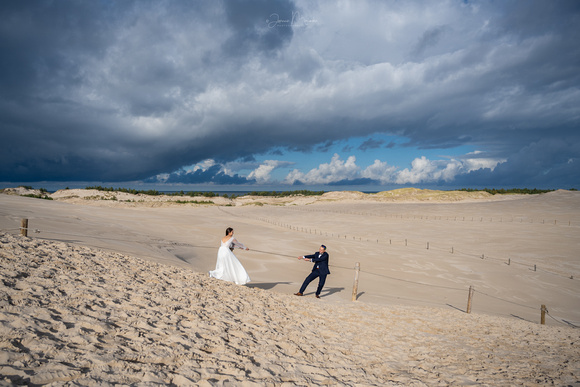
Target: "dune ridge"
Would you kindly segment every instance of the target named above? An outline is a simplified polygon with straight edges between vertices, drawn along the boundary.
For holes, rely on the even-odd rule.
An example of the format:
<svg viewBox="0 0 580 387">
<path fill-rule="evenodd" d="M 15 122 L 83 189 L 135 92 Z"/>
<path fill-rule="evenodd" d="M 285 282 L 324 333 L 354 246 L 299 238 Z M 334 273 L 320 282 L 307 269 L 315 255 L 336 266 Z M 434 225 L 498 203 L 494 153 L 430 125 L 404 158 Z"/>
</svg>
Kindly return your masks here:
<svg viewBox="0 0 580 387">
<path fill-rule="evenodd" d="M 283 197 L 253 196 L 249 195 L 233 198 L 220 197 L 188 196 L 133 194 L 127 192 L 109 191 L 103 191 L 92 189 L 71 189 L 59 190 L 53 193 L 43 192 L 37 189 L 30 189 L 22 187 L 4 189 L 2 193 L 10 195 L 35 195 L 70 203 L 104 206 L 150 206 L 193 205 L 205 205 L 212 204 L 226 206 L 263 205 L 263 204 L 284 206 L 339 202 L 429 202 L 433 203 L 444 202 L 465 202 L 491 200 L 507 200 L 515 198 L 521 195 L 492 195 L 487 192 L 445 191 L 411 188 L 405 188 L 373 193 L 365 193 L 357 191 L 335 191 L 327 192 L 321 195 L 306 196 L 301 194 Z"/>
</svg>

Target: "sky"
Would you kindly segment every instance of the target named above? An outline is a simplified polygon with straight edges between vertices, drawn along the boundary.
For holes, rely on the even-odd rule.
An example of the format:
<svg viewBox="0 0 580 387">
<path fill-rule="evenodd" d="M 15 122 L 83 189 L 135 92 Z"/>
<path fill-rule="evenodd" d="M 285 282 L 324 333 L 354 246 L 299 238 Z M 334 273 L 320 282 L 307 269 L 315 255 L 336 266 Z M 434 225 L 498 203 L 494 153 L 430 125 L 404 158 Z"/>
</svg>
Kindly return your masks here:
<svg viewBox="0 0 580 387">
<path fill-rule="evenodd" d="M 473 0 L 410 1 L 386 0 L 327 1 L 295 0 L 217 1 L 3 0 L 0 9 L 0 188 L 21 185 L 57 189 L 99 185 L 141 189 L 238 191 L 257 190 L 356 190 L 373 192 L 406 187 L 446 189 L 465 188 L 580 188 L 580 2 L 573 0 Z"/>
</svg>

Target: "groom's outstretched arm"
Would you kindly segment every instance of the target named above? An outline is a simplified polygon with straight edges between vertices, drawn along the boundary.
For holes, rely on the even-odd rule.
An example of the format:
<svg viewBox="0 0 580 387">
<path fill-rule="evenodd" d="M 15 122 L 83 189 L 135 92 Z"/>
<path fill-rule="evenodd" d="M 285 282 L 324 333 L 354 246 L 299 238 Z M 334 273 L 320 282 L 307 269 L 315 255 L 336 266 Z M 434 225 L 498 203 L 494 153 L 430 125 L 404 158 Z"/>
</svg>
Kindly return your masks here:
<svg viewBox="0 0 580 387">
<path fill-rule="evenodd" d="M 305 261 L 306 260 L 310 260 L 308 261 L 314 262 L 316 257 L 316 252 L 315 254 L 307 255 L 304 256 Z"/>
<path fill-rule="evenodd" d="M 328 258 L 329 257 L 327 252 L 323 252 L 325 253 L 321 254 L 317 257 L 316 258 L 316 254 L 311 255 L 311 261 L 316 262 L 321 262 L 327 260 Z"/>
</svg>

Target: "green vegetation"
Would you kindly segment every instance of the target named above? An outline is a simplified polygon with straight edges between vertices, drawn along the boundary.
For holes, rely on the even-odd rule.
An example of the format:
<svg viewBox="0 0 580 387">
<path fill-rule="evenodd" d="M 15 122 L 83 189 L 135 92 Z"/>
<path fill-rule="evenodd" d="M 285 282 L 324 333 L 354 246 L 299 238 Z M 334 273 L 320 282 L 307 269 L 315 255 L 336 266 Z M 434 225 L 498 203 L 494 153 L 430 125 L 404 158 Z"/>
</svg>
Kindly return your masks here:
<svg viewBox="0 0 580 387">
<path fill-rule="evenodd" d="M 45 188 L 42 188 L 38 189 L 40 192 L 40 194 L 28 194 L 22 195 L 20 196 L 49 200 L 53 200 L 53 198 L 49 196 L 48 197 L 48 192 Z M 29 190 L 34 190 L 34 188 L 30 186 L 24 186 L 22 185 L 17 187 L 22 188 Z"/>
<path fill-rule="evenodd" d="M 25 194 L 27 195 L 22 195 L 20 196 L 35 198 L 43 199 L 48 200 L 53 200 L 53 198 L 52 197 L 41 194 L 36 195 L 32 194 Z"/>
<path fill-rule="evenodd" d="M 118 188 L 108 187 L 94 186 L 92 187 L 87 187 L 84 189 L 91 190 L 95 190 L 107 192 L 121 192 L 133 194 L 140 194 L 138 193 L 154 196 L 162 195 L 163 194 L 155 190 L 143 191 L 136 190 L 134 189 Z"/>
<path fill-rule="evenodd" d="M 132 194 L 142 194 L 152 196 L 158 196 L 162 195 L 171 196 L 191 196 L 189 197 L 201 196 L 210 198 L 218 196 L 218 195 L 212 192 L 186 192 L 182 191 L 170 193 L 166 193 L 160 192 L 156 190 L 139 190 L 123 188 L 104 187 L 98 186 L 89 186 L 84 189 L 91 190 L 95 190 L 107 192 L 120 192 Z"/>
<path fill-rule="evenodd" d="M 482 191 L 487 192 L 493 195 L 500 194 L 538 194 L 550 192 L 554 191 L 553 189 L 549 190 L 544 190 L 533 188 L 535 189 L 530 189 L 526 188 L 522 189 L 515 188 L 509 189 L 490 189 L 486 188 L 482 189 L 477 189 L 463 188 L 456 191 L 477 192 Z"/>
<path fill-rule="evenodd" d="M 35 188 L 28 186 L 21 185 L 17 187 L 19 188 L 23 188 L 29 190 L 34 190 Z M 45 188 L 39 188 L 38 190 L 43 194 L 45 195 L 49 193 L 48 192 Z"/>
<path fill-rule="evenodd" d="M 178 201 L 173 201 L 174 203 L 181 204 L 198 204 L 207 205 L 211 205 L 215 204 L 214 202 L 210 201 L 201 201 L 193 200 L 189 201 L 177 200 Z"/>
<path fill-rule="evenodd" d="M 284 191 L 280 192 L 274 191 L 259 191 L 261 192 L 253 191 L 247 195 L 254 196 L 280 197 L 296 196 L 300 195 L 307 196 L 319 196 L 325 193 L 325 191 L 319 191 L 299 190 L 294 191 Z"/>
<path fill-rule="evenodd" d="M 209 192 L 189 191 L 190 192 L 178 191 L 180 192 L 170 193 L 165 195 L 172 196 L 185 196 L 196 197 L 203 196 L 201 197 L 211 198 L 216 197 L 219 195 L 213 192 Z M 224 197 L 226 196 L 225 194 Z"/>
<path fill-rule="evenodd" d="M 254 202 L 252 203 L 247 203 L 243 205 L 245 206 L 264 206 L 264 203 L 260 202 Z"/>
<path fill-rule="evenodd" d="M 217 197 L 218 194 L 211 192 L 206 192 L 194 191 L 186 192 L 182 191 L 170 193 L 165 193 L 154 190 L 140 190 L 121 188 L 94 186 L 91 187 L 86 187 L 87 190 L 91 189 L 100 191 L 111 192 L 122 192 L 132 194 L 141 194 L 153 196 L 165 195 L 170 196 L 179 196 L 202 197 L 210 198 Z M 247 194 L 253 196 L 284 197 L 301 195 L 308 196 L 316 196 L 324 194 L 325 191 L 296 190 L 298 191 L 285 191 L 281 192 L 273 191 L 253 191 Z M 222 197 L 234 199 L 240 196 L 234 194 L 228 195 L 227 193 L 222 195 Z"/>
</svg>

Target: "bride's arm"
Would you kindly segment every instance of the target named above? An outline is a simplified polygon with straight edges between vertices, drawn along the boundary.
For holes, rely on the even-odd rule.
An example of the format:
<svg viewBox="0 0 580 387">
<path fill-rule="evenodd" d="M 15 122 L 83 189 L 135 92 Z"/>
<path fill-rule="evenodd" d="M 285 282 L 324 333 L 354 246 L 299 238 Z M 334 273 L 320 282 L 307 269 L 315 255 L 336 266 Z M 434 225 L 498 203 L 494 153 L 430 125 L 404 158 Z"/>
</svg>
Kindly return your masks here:
<svg viewBox="0 0 580 387">
<path fill-rule="evenodd" d="M 235 239 L 232 242 L 232 246 L 242 249 L 249 250 L 246 246 L 239 242 Z"/>
</svg>

